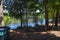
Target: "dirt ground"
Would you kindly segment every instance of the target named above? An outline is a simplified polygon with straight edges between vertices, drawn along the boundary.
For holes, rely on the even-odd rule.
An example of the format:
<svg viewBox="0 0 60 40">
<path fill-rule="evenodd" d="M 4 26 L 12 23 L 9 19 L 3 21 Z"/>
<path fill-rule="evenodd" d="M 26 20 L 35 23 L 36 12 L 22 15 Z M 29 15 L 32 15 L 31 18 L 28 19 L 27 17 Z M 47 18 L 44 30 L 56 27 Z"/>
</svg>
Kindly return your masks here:
<svg viewBox="0 0 60 40">
<path fill-rule="evenodd" d="M 10 34 L 10 40 L 60 40 L 60 31 L 53 31 L 41 32 L 33 32 L 27 33 L 23 33 L 19 31 L 12 31 L 11 29 Z"/>
</svg>

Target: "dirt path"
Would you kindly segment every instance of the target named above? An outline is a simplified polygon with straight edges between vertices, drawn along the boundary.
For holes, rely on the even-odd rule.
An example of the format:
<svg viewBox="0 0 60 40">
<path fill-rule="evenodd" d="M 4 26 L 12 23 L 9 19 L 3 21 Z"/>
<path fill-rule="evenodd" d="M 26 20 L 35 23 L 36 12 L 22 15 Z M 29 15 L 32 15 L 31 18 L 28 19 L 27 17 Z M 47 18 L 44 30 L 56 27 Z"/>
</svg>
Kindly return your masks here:
<svg viewBox="0 0 60 40">
<path fill-rule="evenodd" d="M 60 40 L 60 31 L 53 31 L 41 32 L 37 32 L 27 33 L 23 33 L 15 31 L 13 32 L 11 32 L 10 35 L 10 40 Z"/>
</svg>

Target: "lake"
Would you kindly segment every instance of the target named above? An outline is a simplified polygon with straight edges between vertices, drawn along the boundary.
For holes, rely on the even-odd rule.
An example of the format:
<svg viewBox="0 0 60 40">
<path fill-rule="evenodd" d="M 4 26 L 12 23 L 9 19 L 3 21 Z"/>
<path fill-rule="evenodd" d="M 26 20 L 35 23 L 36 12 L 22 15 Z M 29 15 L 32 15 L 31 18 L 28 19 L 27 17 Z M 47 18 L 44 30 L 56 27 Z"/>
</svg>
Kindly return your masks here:
<svg viewBox="0 0 60 40">
<path fill-rule="evenodd" d="M 15 29 L 19 26 L 21 26 L 21 23 L 14 23 L 9 26 L 11 29 Z M 42 25 L 40 24 L 45 25 L 45 19 L 44 19 L 42 20 L 41 20 L 37 22 L 39 26 L 40 25 Z M 34 27 L 35 25 L 35 23 L 33 22 L 28 22 L 28 26 L 30 26 Z M 50 18 L 49 21 L 52 21 Z"/>
</svg>

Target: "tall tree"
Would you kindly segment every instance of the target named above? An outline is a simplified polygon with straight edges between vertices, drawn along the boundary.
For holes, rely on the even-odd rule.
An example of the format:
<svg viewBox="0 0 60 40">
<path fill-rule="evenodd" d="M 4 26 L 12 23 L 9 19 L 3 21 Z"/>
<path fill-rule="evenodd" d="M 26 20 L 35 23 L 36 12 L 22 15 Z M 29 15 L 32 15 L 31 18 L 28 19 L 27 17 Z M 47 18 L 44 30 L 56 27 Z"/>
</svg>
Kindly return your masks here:
<svg viewBox="0 0 60 40">
<path fill-rule="evenodd" d="M 3 16 L 3 4 L 2 0 L 0 0 L 0 28 L 2 26 L 2 22 Z"/>
<path fill-rule="evenodd" d="M 45 21 L 46 19 L 45 26 L 46 24 L 45 30 L 47 30 L 48 24 L 48 0 L 43 0 L 45 9 Z"/>
<path fill-rule="evenodd" d="M 58 24 L 58 17 L 60 9 L 60 0 L 56 0 L 55 4 L 56 14 L 55 22 L 55 26 L 57 26 L 59 30 Z"/>
<path fill-rule="evenodd" d="M 24 20 L 23 17 L 24 19 L 26 14 L 26 20 L 27 18 L 27 13 L 26 2 L 23 0 L 14 0 L 13 6 L 12 4 L 11 7 L 10 6 L 9 11 L 12 13 L 9 15 L 12 15 L 16 18 L 20 18 L 21 22 L 21 28 L 23 26 L 25 18 Z M 26 22 L 25 21 L 25 23 L 26 23 Z"/>
</svg>

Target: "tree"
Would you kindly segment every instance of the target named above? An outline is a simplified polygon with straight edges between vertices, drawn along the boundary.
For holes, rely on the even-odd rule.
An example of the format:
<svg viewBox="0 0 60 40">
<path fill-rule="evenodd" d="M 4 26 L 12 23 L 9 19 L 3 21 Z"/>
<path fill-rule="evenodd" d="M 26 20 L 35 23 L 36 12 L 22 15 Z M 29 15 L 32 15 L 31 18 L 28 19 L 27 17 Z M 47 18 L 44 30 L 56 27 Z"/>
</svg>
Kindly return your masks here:
<svg viewBox="0 0 60 40">
<path fill-rule="evenodd" d="M 10 15 L 14 16 L 16 18 L 20 18 L 21 21 L 21 26 L 22 24 L 22 23 L 26 23 L 28 26 L 28 13 L 30 15 L 31 13 L 32 15 L 34 20 L 33 20 L 36 25 L 38 20 L 36 19 L 39 19 L 38 16 L 42 15 L 45 17 L 46 21 L 46 27 L 48 27 L 48 22 L 49 24 L 48 19 L 52 18 L 50 19 L 54 19 L 56 16 L 55 24 L 57 20 L 57 16 L 56 13 L 57 15 L 56 10 L 58 12 L 56 8 L 55 9 L 55 4 L 59 4 L 54 2 L 57 2 L 57 0 L 41 0 L 40 2 L 37 0 L 14 0 L 14 2 L 12 6 L 11 6 L 9 10 L 11 13 Z M 40 12 L 38 13 L 36 13 L 36 10 L 40 10 Z M 26 20 L 22 18 L 24 17 L 26 16 Z M 60 0 L 58 0 L 58 1 L 59 1 Z M 30 12 L 28 12 L 28 11 L 29 11 Z M 43 13 L 44 13 L 45 14 L 43 14 Z M 24 16 L 24 14 L 25 14 L 25 15 Z M 25 20 L 25 21 L 24 22 L 24 20 Z"/>
<path fill-rule="evenodd" d="M 29 15 L 30 13 L 33 17 L 33 21 L 36 25 L 38 21 L 38 17 L 40 13 L 41 9 L 40 6 L 41 8 L 40 4 L 41 5 L 39 1 L 37 0 L 28 0 L 30 1 L 26 0 L 26 4 L 29 11 L 30 11 Z M 37 12 L 38 9 L 39 12 Z"/>
<path fill-rule="evenodd" d="M 56 14 L 55 22 L 55 26 L 58 26 L 58 21 L 59 17 L 58 19 L 60 7 L 60 0 L 56 0 L 55 4 Z M 59 30 L 59 27 L 58 28 Z"/>
<path fill-rule="evenodd" d="M 2 26 L 2 22 L 3 16 L 3 5 L 2 0 L 0 0 L 0 28 Z"/>
<path fill-rule="evenodd" d="M 24 19 L 26 14 L 26 19 L 27 19 L 27 10 L 25 1 L 21 0 L 14 0 L 13 6 L 12 4 L 10 8 L 9 7 L 10 16 L 15 16 L 13 17 L 17 18 L 21 20 L 21 28 L 23 24 L 26 23 L 26 24 L 28 23 L 24 22 L 25 18 L 24 20 L 23 17 Z M 27 20 L 26 20 L 26 21 L 27 21 Z"/>
</svg>

